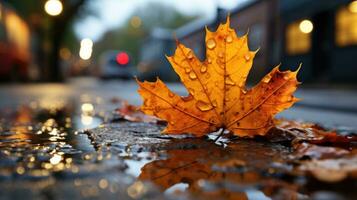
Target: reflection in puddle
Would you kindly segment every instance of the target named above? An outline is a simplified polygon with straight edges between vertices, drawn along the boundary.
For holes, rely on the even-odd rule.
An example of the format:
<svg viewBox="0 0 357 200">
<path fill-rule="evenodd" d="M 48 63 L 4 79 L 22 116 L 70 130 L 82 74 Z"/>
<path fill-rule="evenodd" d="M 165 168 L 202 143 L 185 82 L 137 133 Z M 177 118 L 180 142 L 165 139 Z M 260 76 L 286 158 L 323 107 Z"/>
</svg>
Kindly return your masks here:
<svg viewBox="0 0 357 200">
<path fill-rule="evenodd" d="M 38 102 L 31 102 L 29 107 L 21 106 L 18 110 L 0 115 L 0 154 L 1 164 L 0 177 L 9 177 L 14 174 L 23 175 L 27 177 L 48 177 L 52 172 L 65 171 L 72 173 L 78 173 L 79 169 L 78 164 L 82 163 L 86 155 L 97 154 L 86 134 L 79 134 L 74 130 L 78 130 L 96 127 L 103 121 L 95 115 L 95 111 L 93 105 L 88 103 L 84 104 L 81 116 L 89 118 L 85 121 L 79 119 L 82 119 L 76 115 L 75 105 L 68 102 L 65 104 L 64 102 L 50 103 L 43 100 Z"/>
<path fill-rule="evenodd" d="M 307 177 L 301 176 L 292 170 L 292 166 L 289 166 L 289 161 L 290 149 L 280 145 L 245 140 L 232 142 L 225 148 L 203 140 L 198 140 L 184 139 L 179 142 L 186 144 L 187 148 L 174 144 L 178 141 L 166 144 L 167 149 L 165 157 L 145 164 L 142 168 L 137 180 L 144 181 L 149 181 L 159 187 L 165 194 L 191 198 L 198 199 L 260 199 L 264 200 L 273 199 L 306 199 L 312 194 L 324 190 L 324 186 L 315 185 L 308 181 L 312 181 Z M 338 196 L 344 192 L 335 190 L 331 193 Z M 312 189 L 307 187 L 311 184 L 315 186 Z M 353 188 L 352 187 L 342 189 L 348 191 Z M 178 149 L 171 149 L 174 145 Z"/>
<path fill-rule="evenodd" d="M 187 192 L 196 198 L 202 198 L 206 197 L 213 198 L 238 199 L 245 199 L 249 198 L 258 199 L 271 199 L 266 196 L 275 197 L 282 193 L 288 193 L 290 198 L 298 197 L 297 184 L 293 182 L 289 183 L 273 177 L 277 169 L 272 169 L 270 165 L 273 162 L 280 162 L 289 151 L 283 147 L 275 148 L 257 143 L 252 145 L 256 148 L 254 153 L 248 150 L 252 144 L 250 143 L 232 143 L 226 149 L 209 142 L 192 140 L 187 142 L 187 144 L 200 142 L 204 144 L 197 148 L 187 149 L 178 149 L 168 150 L 166 159 L 152 161 L 141 168 L 141 173 L 138 178 L 139 180 L 152 182 L 168 194 L 187 194 Z M 258 153 L 259 156 L 255 155 L 256 160 L 251 160 L 251 155 Z M 279 155 L 274 151 L 280 151 Z"/>
</svg>

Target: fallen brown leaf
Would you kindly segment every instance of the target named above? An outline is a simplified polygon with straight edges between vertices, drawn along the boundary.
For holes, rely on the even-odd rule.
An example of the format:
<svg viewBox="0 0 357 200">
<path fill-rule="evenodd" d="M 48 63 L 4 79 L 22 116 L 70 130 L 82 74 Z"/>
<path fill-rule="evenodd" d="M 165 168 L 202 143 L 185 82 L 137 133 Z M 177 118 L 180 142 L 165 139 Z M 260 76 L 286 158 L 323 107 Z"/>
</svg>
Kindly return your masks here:
<svg viewBox="0 0 357 200">
<path fill-rule="evenodd" d="M 144 101 L 141 109 L 147 114 L 156 116 L 168 122 L 168 126 L 163 132 L 171 134 L 177 134 L 190 133 L 198 137 L 224 128 L 236 135 L 252 137 L 256 135 L 265 135 L 273 125 L 273 119 L 274 115 L 292 106 L 298 99 L 293 96 L 298 84 L 296 77 L 298 70 L 294 72 L 288 71 L 282 72 L 276 67 L 269 73 L 253 88 L 248 89 L 244 86 L 253 63 L 253 59 L 257 51 L 249 51 L 247 35 L 239 38 L 230 26 L 229 16 L 226 23 L 219 26 L 216 32 L 206 31 L 206 60 L 202 62 L 195 56 L 193 51 L 178 42 L 175 54 L 167 58 L 190 94 L 186 98 L 173 93 L 159 78 L 155 83 L 137 81 L 139 86 L 139 93 Z"/>
</svg>

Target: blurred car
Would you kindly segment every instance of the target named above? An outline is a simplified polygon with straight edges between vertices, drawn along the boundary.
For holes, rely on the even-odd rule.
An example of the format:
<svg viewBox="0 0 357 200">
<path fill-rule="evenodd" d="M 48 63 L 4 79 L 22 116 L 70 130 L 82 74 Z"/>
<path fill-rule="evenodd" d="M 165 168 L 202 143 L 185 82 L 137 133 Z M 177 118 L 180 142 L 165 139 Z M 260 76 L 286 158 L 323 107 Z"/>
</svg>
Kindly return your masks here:
<svg viewBox="0 0 357 200">
<path fill-rule="evenodd" d="M 110 50 L 112 51 L 107 51 L 103 53 L 100 57 L 99 69 L 99 76 L 103 79 L 116 78 L 125 79 L 129 79 L 133 77 L 135 73 L 134 68 L 132 64 L 130 55 L 126 52 L 122 51 Z"/>
</svg>

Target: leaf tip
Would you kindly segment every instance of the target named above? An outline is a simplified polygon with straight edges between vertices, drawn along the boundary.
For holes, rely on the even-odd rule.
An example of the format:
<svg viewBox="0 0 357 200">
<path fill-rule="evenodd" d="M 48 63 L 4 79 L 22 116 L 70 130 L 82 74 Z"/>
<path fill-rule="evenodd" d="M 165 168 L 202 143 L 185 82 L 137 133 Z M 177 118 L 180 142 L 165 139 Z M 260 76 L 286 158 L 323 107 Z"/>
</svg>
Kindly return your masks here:
<svg viewBox="0 0 357 200">
<path fill-rule="evenodd" d="M 256 54 L 260 51 L 261 47 L 259 46 L 254 52 L 253 50 L 253 54 Z"/>
<path fill-rule="evenodd" d="M 212 33 L 209 29 L 207 25 L 205 27 L 206 34 L 208 34 Z"/>
<path fill-rule="evenodd" d="M 300 70 L 302 66 L 302 63 L 300 63 L 297 70 L 294 72 L 298 73 Z"/>
<path fill-rule="evenodd" d="M 292 72 L 295 78 L 296 78 L 298 73 L 300 70 L 302 66 L 302 64 L 301 62 L 296 70 Z M 299 82 L 298 81 L 298 83 L 299 83 Z"/>
<path fill-rule="evenodd" d="M 166 54 L 164 54 L 165 58 L 170 61 L 172 57 L 173 56 L 170 56 Z"/>
<path fill-rule="evenodd" d="M 137 84 L 140 86 L 143 82 L 140 81 L 137 76 L 134 76 L 134 78 Z"/>
<path fill-rule="evenodd" d="M 250 32 L 250 28 L 248 26 L 247 31 L 243 36 L 244 37 L 248 37 L 248 36 Z"/>
<path fill-rule="evenodd" d="M 300 98 L 294 97 L 293 102 L 296 103 L 294 102 L 298 102 L 304 99 Z"/>
<path fill-rule="evenodd" d="M 228 12 L 226 20 L 226 23 L 225 24 L 229 26 L 230 26 L 230 17 L 231 13 L 229 12 Z"/>
</svg>

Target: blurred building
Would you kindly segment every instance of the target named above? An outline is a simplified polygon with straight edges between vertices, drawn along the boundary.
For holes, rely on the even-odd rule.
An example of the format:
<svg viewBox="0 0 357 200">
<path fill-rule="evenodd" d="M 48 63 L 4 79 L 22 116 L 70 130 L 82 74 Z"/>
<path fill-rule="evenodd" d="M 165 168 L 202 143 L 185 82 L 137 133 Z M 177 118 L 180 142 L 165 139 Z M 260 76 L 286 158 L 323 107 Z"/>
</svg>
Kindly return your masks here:
<svg viewBox="0 0 357 200">
<path fill-rule="evenodd" d="M 159 76 L 162 80 L 169 81 L 177 81 L 178 77 L 167 60 L 165 55 L 173 55 L 176 48 L 176 39 L 193 49 L 198 58 L 203 59 L 205 54 L 204 37 L 204 28 L 207 24 L 211 24 L 213 20 L 201 19 L 197 19 L 175 30 L 166 29 L 160 28 L 156 28 L 152 31 L 150 36 L 146 40 L 143 45 L 141 49 L 140 61 L 138 68 L 139 77 L 148 80 L 152 80 Z"/>
<path fill-rule="evenodd" d="M 313 82 L 357 82 L 357 65 L 355 61 L 357 54 L 357 1 L 341 0 L 281 0 L 279 4 L 281 24 L 280 29 L 281 35 L 280 40 L 281 49 L 279 54 L 285 66 L 295 65 L 300 62 L 303 62 L 302 75 L 303 80 Z M 304 20 L 310 24 L 303 23 Z"/>
<path fill-rule="evenodd" d="M 258 80 L 275 66 L 282 62 L 282 69 L 296 69 L 299 64 L 303 64 L 299 79 L 305 82 L 357 82 L 357 66 L 352 59 L 357 55 L 357 1 L 340 0 L 253 0 L 230 11 L 218 9 L 216 17 L 211 19 L 199 19 L 175 30 L 168 30 L 159 28 L 155 29 L 147 39 L 142 49 L 141 58 L 142 62 L 138 67 L 144 78 L 148 79 L 158 76 L 165 80 L 174 80 L 178 79 L 166 59 L 165 55 L 172 55 L 176 47 L 174 36 L 181 42 L 194 50 L 197 56 L 202 59 L 205 57 L 204 34 L 204 28 L 206 24 L 211 31 L 215 30 L 218 24 L 226 19 L 227 14 L 230 13 L 231 19 L 231 26 L 237 31 L 238 35 L 244 35 L 249 29 L 249 45 L 251 50 L 260 49 L 254 61 L 254 65 L 249 79 L 253 81 Z"/>
<path fill-rule="evenodd" d="M 4 4 L 0 4 L 0 80 L 25 80 L 28 78 L 30 58 L 30 31 L 28 25 L 10 8 Z"/>
</svg>

